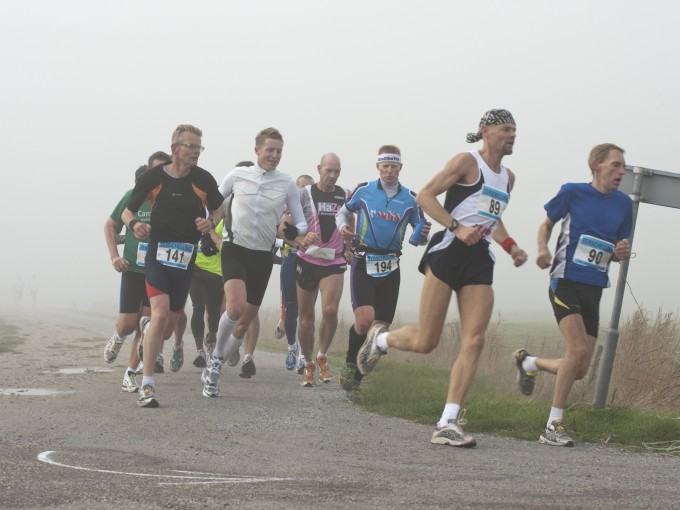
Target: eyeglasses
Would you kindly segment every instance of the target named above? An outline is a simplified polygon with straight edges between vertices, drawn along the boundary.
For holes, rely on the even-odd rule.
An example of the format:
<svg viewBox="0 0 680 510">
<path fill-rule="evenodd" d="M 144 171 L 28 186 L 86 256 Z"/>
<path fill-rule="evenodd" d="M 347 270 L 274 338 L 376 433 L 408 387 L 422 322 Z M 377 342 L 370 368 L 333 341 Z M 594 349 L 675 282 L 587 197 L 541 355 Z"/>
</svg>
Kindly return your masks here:
<svg viewBox="0 0 680 510">
<path fill-rule="evenodd" d="M 206 148 L 200 145 L 184 143 L 177 143 L 177 145 L 185 147 L 191 151 L 195 150 L 199 150 L 202 153 L 205 149 Z"/>
</svg>

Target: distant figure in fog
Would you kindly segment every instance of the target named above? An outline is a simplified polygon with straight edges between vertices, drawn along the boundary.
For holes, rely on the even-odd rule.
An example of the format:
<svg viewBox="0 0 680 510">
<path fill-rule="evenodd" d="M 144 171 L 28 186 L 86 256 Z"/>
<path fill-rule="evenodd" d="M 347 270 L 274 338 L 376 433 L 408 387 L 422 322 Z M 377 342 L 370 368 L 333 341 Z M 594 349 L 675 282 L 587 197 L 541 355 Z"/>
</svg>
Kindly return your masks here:
<svg viewBox="0 0 680 510">
<path fill-rule="evenodd" d="M 33 275 L 31 280 L 28 285 L 31 298 L 32 302 L 32 305 L 35 307 L 37 304 L 37 294 L 39 286 L 39 284 L 37 280 L 35 275 Z"/>
<path fill-rule="evenodd" d="M 16 304 L 22 304 L 23 300 L 23 295 L 24 283 L 21 277 L 22 276 L 17 276 L 17 278 L 14 289 L 14 299 Z"/>
</svg>

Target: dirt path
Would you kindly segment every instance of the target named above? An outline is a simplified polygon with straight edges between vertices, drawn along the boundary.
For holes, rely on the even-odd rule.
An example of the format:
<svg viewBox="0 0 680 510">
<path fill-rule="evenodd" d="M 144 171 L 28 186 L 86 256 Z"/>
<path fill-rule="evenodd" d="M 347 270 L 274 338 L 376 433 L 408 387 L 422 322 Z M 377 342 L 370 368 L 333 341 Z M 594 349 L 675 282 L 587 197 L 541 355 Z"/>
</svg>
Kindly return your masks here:
<svg viewBox="0 0 680 510">
<path fill-rule="evenodd" d="M 133 395 L 119 391 L 128 345 L 113 366 L 103 364 L 102 351 L 113 324 L 112 319 L 59 310 L 0 309 L 1 321 L 18 326 L 25 341 L 11 353 L 0 354 L 0 388 L 54 389 L 69 392 L 56 396 L 0 395 L 0 508 L 8 508 L 268 508 L 512 508 L 535 509 L 558 508 L 675 508 L 680 500 L 680 458 L 629 453 L 597 445 L 579 445 L 570 449 L 549 448 L 535 443 L 480 435 L 475 449 L 457 449 L 429 444 L 431 427 L 374 415 L 342 400 L 337 383 L 303 390 L 298 384 L 298 376 L 284 369 L 282 354 L 256 352 L 257 375 L 249 380 L 239 378 L 234 368 L 223 371 L 220 399 L 202 398 L 198 369 L 191 365 L 190 350 L 183 370 L 158 376 L 159 410 L 138 409 Z M 114 372 L 65 375 L 55 370 L 65 368 L 114 368 Z"/>
</svg>

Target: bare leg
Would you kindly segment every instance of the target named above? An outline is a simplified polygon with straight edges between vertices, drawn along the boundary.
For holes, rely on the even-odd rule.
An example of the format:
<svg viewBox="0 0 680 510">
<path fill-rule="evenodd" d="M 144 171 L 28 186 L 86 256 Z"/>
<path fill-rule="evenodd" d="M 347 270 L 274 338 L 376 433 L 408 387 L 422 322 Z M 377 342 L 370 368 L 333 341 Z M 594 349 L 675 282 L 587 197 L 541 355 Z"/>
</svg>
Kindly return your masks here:
<svg viewBox="0 0 680 510">
<path fill-rule="evenodd" d="M 322 318 L 320 322 L 319 335 L 319 351 L 327 353 L 329 349 L 337 328 L 338 320 L 338 312 L 339 302 L 342 295 L 344 276 L 343 274 L 335 274 L 322 279 L 319 285 L 321 294 L 322 312 Z"/>
<path fill-rule="evenodd" d="M 426 273 L 420 300 L 419 322 L 420 330 L 410 325 L 389 332 L 387 339 L 388 346 L 404 351 L 409 351 L 421 353 L 430 353 L 439 343 L 452 293 L 451 287 L 434 276 L 428 266 Z"/>
<path fill-rule="evenodd" d="M 468 285 L 458 291 L 458 302 L 461 325 L 461 345 L 459 354 L 451 369 L 450 383 L 447 398 L 447 403 L 454 403 L 462 405 L 474 378 L 485 339 L 485 334 L 491 315 L 494 299 L 492 287 L 488 285 Z"/>
</svg>

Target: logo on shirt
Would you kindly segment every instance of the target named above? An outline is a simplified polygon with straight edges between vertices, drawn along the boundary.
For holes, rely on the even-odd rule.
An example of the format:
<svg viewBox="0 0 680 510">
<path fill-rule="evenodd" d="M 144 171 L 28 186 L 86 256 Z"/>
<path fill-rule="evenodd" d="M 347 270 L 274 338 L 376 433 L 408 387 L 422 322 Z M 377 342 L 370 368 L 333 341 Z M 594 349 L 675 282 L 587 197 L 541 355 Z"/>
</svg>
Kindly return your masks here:
<svg viewBox="0 0 680 510">
<path fill-rule="evenodd" d="M 317 209 L 320 214 L 331 214 L 335 215 L 340 208 L 338 204 L 331 202 L 319 202 L 317 208 Z"/>
<path fill-rule="evenodd" d="M 369 211 L 371 218 L 377 217 L 387 221 L 396 222 L 400 222 L 402 217 L 400 214 L 394 213 L 390 211 L 380 211 L 373 209 Z"/>
</svg>

